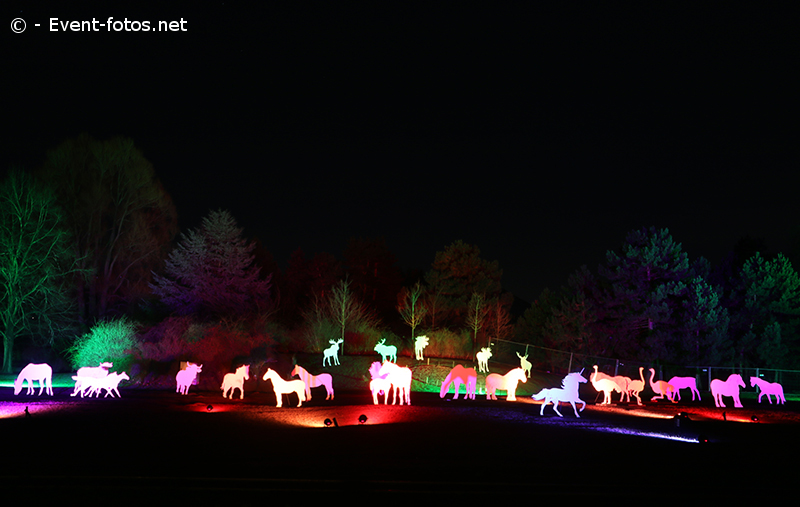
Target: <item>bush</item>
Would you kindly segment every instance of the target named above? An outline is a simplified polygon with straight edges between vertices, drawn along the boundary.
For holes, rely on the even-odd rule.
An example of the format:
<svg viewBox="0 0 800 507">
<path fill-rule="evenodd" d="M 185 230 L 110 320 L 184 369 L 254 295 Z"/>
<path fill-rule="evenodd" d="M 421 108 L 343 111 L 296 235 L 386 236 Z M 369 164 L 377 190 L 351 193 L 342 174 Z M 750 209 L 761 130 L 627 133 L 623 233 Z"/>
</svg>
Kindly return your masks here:
<svg viewBox="0 0 800 507">
<path fill-rule="evenodd" d="M 91 328 L 90 332 L 75 340 L 74 344 L 67 351 L 71 363 L 75 369 L 86 366 L 96 366 L 103 362 L 113 362 L 115 371 L 126 371 L 133 360 L 133 352 L 137 345 L 136 334 L 136 324 L 124 317 L 119 319 L 100 322 Z"/>
<path fill-rule="evenodd" d="M 429 345 L 425 348 L 424 355 L 427 357 L 435 357 L 459 359 L 473 359 L 472 340 L 472 335 L 470 330 L 464 330 L 459 333 L 454 332 L 448 329 L 440 329 L 435 331 L 429 331 L 425 333 L 421 333 L 418 335 L 426 335 L 429 339 Z"/>
</svg>

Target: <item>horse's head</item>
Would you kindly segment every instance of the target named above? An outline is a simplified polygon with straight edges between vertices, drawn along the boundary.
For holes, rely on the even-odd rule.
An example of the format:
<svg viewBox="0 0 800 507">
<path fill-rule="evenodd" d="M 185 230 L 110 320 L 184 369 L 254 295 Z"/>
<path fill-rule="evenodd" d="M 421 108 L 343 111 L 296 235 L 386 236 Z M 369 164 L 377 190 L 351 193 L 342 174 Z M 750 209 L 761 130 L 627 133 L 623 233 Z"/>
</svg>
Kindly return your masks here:
<svg viewBox="0 0 800 507">
<path fill-rule="evenodd" d="M 242 369 L 243 367 L 243 376 L 245 380 L 249 380 L 249 365 L 244 365 L 239 368 Z"/>
<path fill-rule="evenodd" d="M 292 376 L 299 375 L 299 372 L 298 365 L 295 364 L 292 370 L 290 375 Z"/>
<path fill-rule="evenodd" d="M 757 378 L 755 377 L 750 377 L 750 383 L 751 387 L 755 387 L 757 380 Z"/>
<path fill-rule="evenodd" d="M 266 380 L 272 376 L 274 372 L 269 368 L 267 368 L 267 369 L 263 376 L 262 380 L 266 381 Z"/>
<path fill-rule="evenodd" d="M 17 378 L 14 382 L 14 395 L 18 395 L 21 391 L 22 387 L 22 382 L 23 382 L 21 378 Z"/>
<path fill-rule="evenodd" d="M 740 374 L 735 374 L 737 385 L 741 387 L 742 388 L 746 388 L 746 385 L 743 380 Z"/>
<path fill-rule="evenodd" d="M 523 368 L 517 368 L 513 370 L 515 371 L 515 377 L 517 378 L 519 382 L 526 383 L 527 381 L 527 376 Z"/>
</svg>

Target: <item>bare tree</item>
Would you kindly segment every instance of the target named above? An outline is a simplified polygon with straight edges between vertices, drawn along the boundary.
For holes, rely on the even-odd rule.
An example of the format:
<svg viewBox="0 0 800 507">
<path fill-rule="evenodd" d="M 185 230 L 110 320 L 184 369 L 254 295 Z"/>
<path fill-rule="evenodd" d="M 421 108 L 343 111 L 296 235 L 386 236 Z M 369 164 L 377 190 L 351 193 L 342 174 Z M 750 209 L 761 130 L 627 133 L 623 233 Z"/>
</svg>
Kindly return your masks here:
<svg viewBox="0 0 800 507">
<path fill-rule="evenodd" d="M 466 324 L 473 332 L 473 347 L 477 346 L 477 332 L 482 329 L 486 322 L 485 322 L 490 308 L 486 304 L 485 295 L 477 292 L 473 292 L 467 309 Z"/>
<path fill-rule="evenodd" d="M 397 309 L 406 324 L 411 327 L 411 339 L 414 340 L 415 336 L 415 330 L 422 322 L 427 312 L 427 309 L 422 300 L 423 294 L 423 290 L 419 282 L 418 282 L 410 289 L 404 287 L 401 291 L 398 304 Z"/>
</svg>

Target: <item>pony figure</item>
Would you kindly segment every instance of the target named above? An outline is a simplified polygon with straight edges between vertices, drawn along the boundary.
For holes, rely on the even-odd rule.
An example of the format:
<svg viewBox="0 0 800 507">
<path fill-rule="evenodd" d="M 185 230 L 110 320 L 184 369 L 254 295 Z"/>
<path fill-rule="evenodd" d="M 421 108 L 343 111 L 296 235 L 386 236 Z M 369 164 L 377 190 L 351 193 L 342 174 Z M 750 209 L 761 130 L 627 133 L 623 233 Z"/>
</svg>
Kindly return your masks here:
<svg viewBox="0 0 800 507">
<path fill-rule="evenodd" d="M 393 390 L 393 405 L 396 404 L 398 391 L 400 391 L 400 405 L 403 405 L 404 398 L 407 405 L 410 405 L 410 396 L 412 373 L 410 369 L 406 367 L 402 367 L 390 361 L 385 361 L 381 366 L 378 372 L 379 376 L 386 379 L 391 383 Z"/>
<path fill-rule="evenodd" d="M 786 401 L 784 395 L 783 389 L 781 384 L 768 382 L 758 377 L 750 377 L 750 383 L 752 388 L 757 386 L 760 390 L 758 401 L 760 403 L 763 396 L 766 395 L 769 402 L 771 405 L 771 395 L 776 395 L 776 403 L 785 404 Z"/>
<path fill-rule="evenodd" d="M 489 373 L 488 364 L 488 359 L 492 356 L 491 347 L 483 347 L 476 355 L 478 362 L 478 371 L 482 373 Z"/>
<path fill-rule="evenodd" d="M 333 359 L 335 365 L 339 365 L 338 355 L 339 345 L 344 342 L 342 338 L 338 340 L 329 340 L 329 342 L 332 345 L 323 351 L 323 360 L 322 365 L 325 366 L 326 359 L 330 367 L 331 359 Z"/>
<path fill-rule="evenodd" d="M 315 387 L 324 386 L 326 390 L 327 394 L 326 400 L 332 400 L 334 397 L 334 391 L 332 385 L 332 375 L 325 373 L 316 376 L 312 375 L 302 367 L 296 364 L 291 372 L 291 376 L 298 376 L 305 384 L 305 390 L 306 400 L 311 400 L 311 388 Z"/>
<path fill-rule="evenodd" d="M 448 374 L 442 384 L 440 394 L 440 398 L 444 398 L 448 391 L 450 384 L 454 384 L 455 395 L 453 399 L 458 399 L 460 386 L 463 384 L 465 387 L 465 397 L 474 400 L 476 395 L 477 373 L 474 368 L 466 368 L 461 365 L 456 365 Z"/>
<path fill-rule="evenodd" d="M 487 399 L 496 400 L 496 390 L 507 390 L 507 401 L 516 401 L 515 393 L 518 382 L 527 383 L 527 376 L 522 368 L 516 368 L 511 370 L 503 376 L 494 373 L 487 375 L 485 382 L 486 384 L 486 393 Z"/>
<path fill-rule="evenodd" d="M 535 400 L 544 400 L 540 411 L 540 415 L 544 415 L 543 413 L 546 406 L 552 402 L 557 415 L 564 417 L 558 410 L 558 406 L 559 402 L 569 402 L 572 406 L 576 417 L 580 418 L 576 405 L 578 402 L 582 404 L 581 412 L 585 409 L 586 403 L 580 399 L 578 391 L 580 383 L 586 383 L 587 379 L 582 376 L 583 370 L 580 372 L 573 372 L 564 377 L 561 384 L 561 388 L 547 388 L 543 389 L 538 393 L 531 396 Z"/>
<path fill-rule="evenodd" d="M 657 399 L 664 399 L 665 394 L 668 400 L 676 404 L 675 395 L 675 387 L 663 380 L 654 381 L 655 369 L 650 367 L 650 386 L 654 393 L 659 394 L 659 396 L 653 396 L 650 401 L 654 401 Z"/>
<path fill-rule="evenodd" d="M 96 367 L 83 367 L 78 369 L 76 375 L 72 378 L 76 380 L 76 382 L 73 393 L 69 396 L 75 396 L 80 392 L 82 397 L 85 390 L 82 386 L 82 378 L 101 378 L 107 376 L 111 367 L 113 367 L 113 363 L 109 362 L 104 362 Z"/>
<path fill-rule="evenodd" d="M 695 401 L 695 393 L 699 401 L 700 399 L 700 393 L 697 387 L 696 379 L 693 377 L 676 377 L 678 376 L 672 378 L 667 382 L 674 387 L 674 394 L 676 399 L 680 402 L 680 390 L 686 388 L 690 389 L 692 396 L 692 401 Z"/>
<path fill-rule="evenodd" d="M 130 380 L 130 377 L 125 372 L 121 373 L 113 372 L 104 377 L 94 378 L 90 377 L 81 379 L 85 385 L 90 387 L 88 394 L 90 398 L 93 394 L 98 397 L 101 390 L 102 389 L 106 390 L 105 398 L 111 395 L 113 399 L 115 391 L 117 397 L 121 397 L 118 388 L 118 384 L 123 380 Z M 80 391 L 83 398 L 83 390 Z M 77 379 L 80 377 L 72 377 Z"/>
<path fill-rule="evenodd" d="M 223 398 L 231 399 L 236 389 L 240 389 L 240 399 L 244 399 L 244 393 L 243 386 L 245 380 L 249 380 L 249 365 L 243 365 L 238 367 L 234 373 L 228 373 L 223 377 L 223 381 L 221 387 Z"/>
<path fill-rule="evenodd" d="M 530 378 L 532 364 L 527 360 L 528 356 L 528 353 L 524 356 L 520 355 L 519 352 L 515 352 L 520 359 L 520 366 L 526 373 L 529 378 Z"/>
<path fill-rule="evenodd" d="M 716 407 L 721 408 L 726 408 L 722 400 L 722 396 L 731 396 L 734 400 L 734 407 L 739 408 L 743 407 L 740 401 L 739 392 L 739 388 L 747 388 L 740 374 L 731 374 L 727 380 L 723 381 L 719 379 L 712 380 L 710 386 L 712 395 L 714 398 Z"/>
<path fill-rule="evenodd" d="M 422 361 L 423 359 L 423 350 L 429 345 L 429 340 L 427 336 L 420 336 L 415 339 L 415 354 L 417 360 Z"/>
<path fill-rule="evenodd" d="M 46 389 L 46 393 L 51 396 L 53 395 L 52 384 L 52 369 L 48 364 L 44 363 L 38 364 L 30 363 L 21 370 L 17 378 L 14 382 L 14 394 L 18 395 L 21 391 L 23 383 L 27 382 L 27 390 L 26 394 L 30 395 L 34 392 L 33 382 L 38 381 L 40 386 L 39 395 Z"/>
<path fill-rule="evenodd" d="M 388 378 L 382 377 L 380 374 L 381 362 L 373 362 L 369 369 L 370 374 L 372 379 L 369 385 L 373 398 L 373 402 L 376 406 L 378 403 L 378 395 L 382 392 L 384 395 L 384 405 L 386 405 L 389 391 L 391 390 L 392 385 Z"/>
<path fill-rule="evenodd" d="M 379 343 L 373 349 L 382 356 L 382 362 L 389 360 L 396 363 L 397 359 L 397 350 L 396 346 L 390 345 L 385 345 L 385 339 L 381 339 Z"/>
<path fill-rule="evenodd" d="M 278 408 L 282 407 L 282 394 L 296 393 L 298 397 L 298 407 L 302 406 L 302 402 L 306 400 L 305 394 L 306 384 L 301 380 L 293 380 L 287 381 L 283 379 L 273 370 L 268 368 L 263 377 L 264 382 L 268 379 L 272 381 L 274 391 L 277 401 L 276 407 Z"/>
<path fill-rule="evenodd" d="M 175 392 L 180 392 L 180 394 L 184 395 L 188 394 L 189 388 L 196 378 L 198 373 L 202 371 L 202 365 L 198 365 L 194 363 L 187 362 L 186 368 L 178 372 L 176 376 L 177 387 Z"/>
</svg>

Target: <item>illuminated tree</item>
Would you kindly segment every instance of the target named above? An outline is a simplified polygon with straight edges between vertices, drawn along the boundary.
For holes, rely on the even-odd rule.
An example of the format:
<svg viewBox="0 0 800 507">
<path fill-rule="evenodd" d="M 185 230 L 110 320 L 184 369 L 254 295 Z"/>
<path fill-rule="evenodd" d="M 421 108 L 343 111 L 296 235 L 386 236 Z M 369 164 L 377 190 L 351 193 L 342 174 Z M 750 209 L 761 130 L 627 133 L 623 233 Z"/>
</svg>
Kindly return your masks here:
<svg viewBox="0 0 800 507">
<path fill-rule="evenodd" d="M 0 281 L 2 288 L 0 295 L 0 320 L 3 336 L 3 358 L 2 371 L 9 374 L 12 370 L 13 349 L 17 336 L 34 335 L 52 342 L 62 325 L 73 317 L 69 300 L 67 282 L 74 264 L 68 231 L 63 227 L 63 216 L 52 192 L 36 184 L 30 175 L 18 170 L 12 170 L 0 189 Z"/>
<path fill-rule="evenodd" d="M 477 334 L 485 325 L 489 309 L 486 303 L 485 295 L 477 292 L 473 292 L 468 305 L 466 319 L 466 324 L 473 333 L 473 348 L 477 348 Z"/>
<path fill-rule="evenodd" d="M 137 345 L 136 334 L 136 325 L 126 317 L 99 322 L 93 326 L 89 332 L 77 339 L 68 351 L 71 362 L 74 368 L 97 365 L 103 362 L 112 362 L 117 371 L 124 371 L 128 366 Z"/>
<path fill-rule="evenodd" d="M 418 281 L 411 289 L 403 287 L 398 297 L 398 301 L 397 310 L 400 314 L 404 322 L 411 327 L 411 339 L 415 339 L 415 330 L 422 322 L 428 310 L 423 303 L 423 289 Z"/>
<path fill-rule="evenodd" d="M 182 236 L 181 242 L 169 255 L 165 269 L 165 277 L 154 273 L 153 293 L 175 312 L 182 315 L 194 313 L 217 315 L 240 315 L 257 312 L 270 306 L 270 277 L 263 279 L 259 278 L 260 268 L 255 265 L 252 251 L 255 245 L 242 238 L 242 229 L 238 228 L 234 219 L 228 211 L 213 211 L 203 219 L 201 227 Z"/>
<path fill-rule="evenodd" d="M 132 140 L 119 137 L 100 142 L 83 133 L 79 138 L 67 140 L 49 152 L 40 176 L 52 187 L 65 214 L 65 223 L 73 237 L 75 253 L 82 276 L 75 276 L 79 312 L 83 319 L 90 322 L 109 313 L 113 309 L 122 310 L 133 299 L 147 294 L 151 271 L 161 263 L 167 248 L 177 231 L 175 207 L 156 176 L 152 165 L 134 145 Z"/>
</svg>

